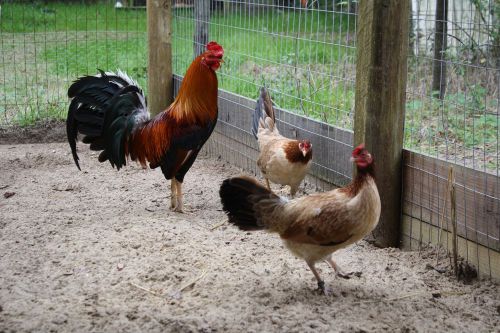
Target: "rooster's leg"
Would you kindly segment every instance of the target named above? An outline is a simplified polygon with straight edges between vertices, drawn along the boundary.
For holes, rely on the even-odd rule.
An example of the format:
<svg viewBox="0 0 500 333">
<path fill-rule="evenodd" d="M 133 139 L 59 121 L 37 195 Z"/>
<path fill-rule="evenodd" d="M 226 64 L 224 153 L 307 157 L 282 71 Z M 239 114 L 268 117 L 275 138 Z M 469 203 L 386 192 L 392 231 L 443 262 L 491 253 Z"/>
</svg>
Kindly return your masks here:
<svg viewBox="0 0 500 333">
<path fill-rule="evenodd" d="M 332 258 L 331 256 L 326 259 L 326 260 L 328 263 L 336 273 L 336 275 L 342 278 L 346 279 L 350 279 L 353 274 L 352 272 L 350 273 L 345 273 L 335 262 Z"/>
<path fill-rule="evenodd" d="M 307 262 L 307 264 L 314 275 L 318 282 L 318 291 L 323 294 L 328 295 L 328 291 L 325 287 L 325 283 L 324 282 L 321 278 L 315 267 L 314 262 L 305 261 Z"/>
<path fill-rule="evenodd" d="M 170 208 L 171 210 L 175 209 L 177 202 L 177 182 L 175 178 L 172 178 L 171 181 L 171 204 Z"/>
<path fill-rule="evenodd" d="M 176 187 L 177 191 L 176 196 L 176 205 L 174 209 L 175 212 L 183 213 L 183 198 L 182 187 L 182 183 L 177 180 L 175 180 L 176 182 Z"/>
</svg>

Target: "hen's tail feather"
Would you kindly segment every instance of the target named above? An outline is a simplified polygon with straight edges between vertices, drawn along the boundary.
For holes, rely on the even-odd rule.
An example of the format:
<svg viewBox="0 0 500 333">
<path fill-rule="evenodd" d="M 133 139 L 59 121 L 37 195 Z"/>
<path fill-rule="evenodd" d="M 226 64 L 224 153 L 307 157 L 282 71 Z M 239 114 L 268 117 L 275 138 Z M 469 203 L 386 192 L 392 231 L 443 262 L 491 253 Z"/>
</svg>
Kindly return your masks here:
<svg viewBox="0 0 500 333">
<path fill-rule="evenodd" d="M 269 199 L 274 200 L 279 200 L 279 197 L 255 180 L 249 177 L 242 176 L 240 177 L 235 177 L 224 180 L 219 191 L 223 208 L 229 218 L 229 222 L 235 225 L 240 229 L 249 231 L 254 230 L 261 230 L 267 228 L 262 221 L 260 212 L 256 209 L 255 205 L 261 201 Z"/>
<path fill-rule="evenodd" d="M 260 91 L 260 95 L 257 100 L 257 104 L 253 116 L 252 129 L 252 133 L 257 140 L 258 127 L 262 126 L 267 128 L 273 132 L 275 128 L 275 115 L 272 101 L 265 87 L 261 87 Z M 270 119 L 269 121 L 265 121 L 268 116 Z"/>
<path fill-rule="evenodd" d="M 111 164 L 119 169 L 126 164 L 126 147 L 129 136 L 133 130 L 149 120 L 149 114 L 147 110 L 146 100 L 141 89 L 125 74 L 119 71 L 117 74 L 104 72 L 99 70 L 100 74 L 93 76 L 84 76 L 76 80 L 68 89 L 68 95 L 72 100 L 69 107 L 67 121 L 67 134 L 73 157 L 76 165 L 80 169 L 76 147 L 78 132 L 85 135 L 83 142 L 89 144 L 91 150 L 104 150 L 99 156 L 99 161 L 109 160 Z"/>
</svg>

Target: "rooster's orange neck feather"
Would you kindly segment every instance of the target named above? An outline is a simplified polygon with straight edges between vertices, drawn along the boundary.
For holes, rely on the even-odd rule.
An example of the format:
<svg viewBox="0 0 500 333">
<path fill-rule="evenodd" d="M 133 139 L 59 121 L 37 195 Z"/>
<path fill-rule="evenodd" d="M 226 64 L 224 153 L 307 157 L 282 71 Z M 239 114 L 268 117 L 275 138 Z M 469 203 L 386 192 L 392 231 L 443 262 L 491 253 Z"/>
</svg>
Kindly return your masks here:
<svg viewBox="0 0 500 333">
<path fill-rule="evenodd" d="M 203 53 L 194 60 L 188 69 L 183 80 L 178 94 L 175 100 L 167 110 L 171 110 L 171 115 L 175 120 L 190 123 L 198 123 L 205 124 L 209 121 L 213 121 L 217 115 L 217 94 L 218 84 L 215 72 L 202 62 L 204 55 Z"/>
</svg>

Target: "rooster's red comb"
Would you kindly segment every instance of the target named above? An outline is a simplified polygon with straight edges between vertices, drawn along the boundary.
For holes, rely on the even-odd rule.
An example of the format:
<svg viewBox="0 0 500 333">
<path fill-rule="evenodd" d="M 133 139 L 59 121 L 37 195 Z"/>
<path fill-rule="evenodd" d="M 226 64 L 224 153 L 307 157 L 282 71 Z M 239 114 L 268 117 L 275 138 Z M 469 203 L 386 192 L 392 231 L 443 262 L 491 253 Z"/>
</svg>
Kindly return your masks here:
<svg viewBox="0 0 500 333">
<path fill-rule="evenodd" d="M 221 45 L 214 41 L 210 41 L 212 42 L 207 43 L 206 47 L 207 51 L 212 51 L 212 52 L 215 56 L 222 57 L 224 53 L 224 51 Z"/>
</svg>

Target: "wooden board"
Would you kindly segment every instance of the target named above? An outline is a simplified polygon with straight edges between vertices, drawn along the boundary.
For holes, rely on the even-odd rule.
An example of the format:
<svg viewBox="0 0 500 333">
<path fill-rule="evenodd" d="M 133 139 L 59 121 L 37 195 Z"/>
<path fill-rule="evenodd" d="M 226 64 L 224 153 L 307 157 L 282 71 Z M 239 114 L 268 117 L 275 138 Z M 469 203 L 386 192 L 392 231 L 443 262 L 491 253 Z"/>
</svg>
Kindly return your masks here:
<svg viewBox="0 0 500 333">
<path fill-rule="evenodd" d="M 456 181 L 456 207 L 458 234 L 466 239 L 477 242 L 496 251 L 500 251 L 500 179 L 496 176 L 457 165 L 431 157 L 408 151 L 404 151 L 403 158 L 403 213 L 435 226 L 440 225 L 443 221 L 445 230 L 452 230 L 449 221 L 450 212 L 449 197 L 447 190 L 447 180 L 449 167 L 453 165 Z M 445 200 L 448 208 L 444 211 L 445 220 L 442 216 Z"/>
<path fill-rule="evenodd" d="M 438 244 L 438 237 L 441 241 L 440 244 L 451 252 L 452 242 L 451 233 L 444 231 L 439 237 L 439 228 L 406 215 L 403 215 L 402 228 L 402 237 L 401 242 L 402 248 L 414 250 L 418 250 L 422 244 L 431 243 Z M 481 277 L 488 277 L 500 281 L 500 252 L 494 250 L 478 244 L 459 236 L 458 241 L 458 253 L 462 258 L 466 259 L 468 263 L 474 265 Z M 441 261 L 447 260 L 443 252 L 440 254 Z"/>
</svg>

